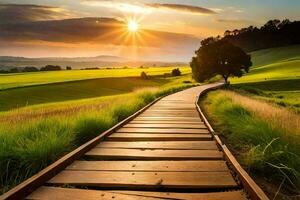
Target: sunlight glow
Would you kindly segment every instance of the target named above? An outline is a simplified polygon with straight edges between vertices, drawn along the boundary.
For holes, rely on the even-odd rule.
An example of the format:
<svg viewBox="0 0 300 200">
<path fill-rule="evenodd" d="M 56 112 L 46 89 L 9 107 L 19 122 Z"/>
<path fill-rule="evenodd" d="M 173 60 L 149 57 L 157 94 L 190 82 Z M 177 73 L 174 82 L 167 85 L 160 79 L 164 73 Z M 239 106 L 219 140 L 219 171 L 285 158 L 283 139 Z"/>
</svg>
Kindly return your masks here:
<svg viewBox="0 0 300 200">
<path fill-rule="evenodd" d="M 128 30 L 132 32 L 137 32 L 139 28 L 139 24 L 136 22 L 131 20 L 131 21 L 128 22 Z"/>
</svg>

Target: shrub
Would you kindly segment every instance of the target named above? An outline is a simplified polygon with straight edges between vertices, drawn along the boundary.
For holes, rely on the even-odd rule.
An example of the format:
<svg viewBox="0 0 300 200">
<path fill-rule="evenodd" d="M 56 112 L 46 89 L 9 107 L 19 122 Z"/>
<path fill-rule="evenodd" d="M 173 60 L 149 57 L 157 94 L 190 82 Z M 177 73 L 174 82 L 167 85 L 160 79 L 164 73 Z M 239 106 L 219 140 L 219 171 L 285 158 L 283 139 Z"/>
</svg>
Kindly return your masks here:
<svg viewBox="0 0 300 200">
<path fill-rule="evenodd" d="M 148 79 L 148 76 L 144 71 L 140 73 L 142 74 L 140 75 L 142 79 Z"/>
<path fill-rule="evenodd" d="M 181 76 L 181 72 L 179 68 L 175 68 L 177 69 L 173 69 L 171 73 L 173 77 L 174 76 Z"/>
<path fill-rule="evenodd" d="M 38 68 L 29 66 L 26 67 L 21 71 L 26 72 L 35 72 L 39 71 Z"/>
<path fill-rule="evenodd" d="M 57 71 L 61 70 L 61 67 L 59 66 L 50 65 L 46 65 L 46 66 L 41 68 L 40 71 Z"/>
<path fill-rule="evenodd" d="M 71 66 L 67 66 L 66 69 L 67 70 L 72 70 L 72 67 Z"/>
</svg>

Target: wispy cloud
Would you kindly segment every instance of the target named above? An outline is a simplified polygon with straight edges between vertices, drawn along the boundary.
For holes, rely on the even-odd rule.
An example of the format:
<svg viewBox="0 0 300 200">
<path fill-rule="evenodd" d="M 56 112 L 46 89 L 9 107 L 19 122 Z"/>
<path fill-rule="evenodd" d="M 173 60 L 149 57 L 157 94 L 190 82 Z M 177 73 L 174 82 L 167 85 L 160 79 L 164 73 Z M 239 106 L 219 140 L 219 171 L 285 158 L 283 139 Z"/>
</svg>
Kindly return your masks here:
<svg viewBox="0 0 300 200">
<path fill-rule="evenodd" d="M 153 47 L 175 46 L 197 44 L 199 43 L 199 39 L 187 34 L 180 34 L 168 32 L 149 30 L 144 30 L 143 32 L 139 33 L 144 42 L 137 44 L 133 43 L 127 35 L 126 37 L 127 31 L 126 24 L 122 21 L 112 18 L 76 18 L 74 19 L 55 20 L 43 21 L 38 21 L 14 23 L 0 24 L 0 40 L 5 41 L 17 42 L 20 41 L 37 41 L 56 42 L 77 44 L 86 43 L 104 45 L 115 45 L 130 46 L 135 45 Z"/>
<path fill-rule="evenodd" d="M 242 19 L 229 19 L 223 18 L 225 19 L 217 19 L 214 21 L 221 23 L 237 24 L 251 24 L 256 23 L 250 20 Z"/>
<path fill-rule="evenodd" d="M 196 6 L 187 5 L 181 4 L 166 4 L 155 3 L 151 4 L 147 4 L 147 6 L 158 9 L 164 9 L 169 10 L 186 13 L 193 14 L 216 14 L 216 12 L 214 10 L 202 7 Z"/>
<path fill-rule="evenodd" d="M 147 13 L 155 11 L 164 10 L 177 12 L 181 13 L 192 14 L 201 15 L 205 14 L 208 15 L 215 14 L 217 13 L 216 9 L 210 9 L 198 6 L 187 5 L 183 4 L 174 4 L 152 3 L 136 3 L 138 2 L 131 3 L 119 1 L 96 0 L 82 0 L 82 3 L 88 5 L 95 6 L 99 6 L 113 8 L 120 10 L 124 12 L 141 13 Z"/>
<path fill-rule="evenodd" d="M 46 20 L 63 19 L 68 18 L 74 16 L 71 12 L 62 8 L 46 6 L 37 5 L 19 4 L 0 4 L 0 23 L 11 23 L 18 22 L 39 21 Z"/>
</svg>

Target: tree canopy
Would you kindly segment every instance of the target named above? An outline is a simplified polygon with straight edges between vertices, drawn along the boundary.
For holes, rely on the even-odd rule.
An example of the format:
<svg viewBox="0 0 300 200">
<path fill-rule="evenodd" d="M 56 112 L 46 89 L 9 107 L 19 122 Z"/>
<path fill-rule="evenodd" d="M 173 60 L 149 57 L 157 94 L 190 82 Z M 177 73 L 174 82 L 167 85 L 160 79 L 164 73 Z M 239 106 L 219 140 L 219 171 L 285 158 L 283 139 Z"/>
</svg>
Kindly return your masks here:
<svg viewBox="0 0 300 200">
<path fill-rule="evenodd" d="M 223 39 L 227 40 L 236 45 L 240 47 L 244 50 L 248 52 L 263 49 L 284 46 L 300 44 L 300 21 L 291 21 L 287 19 L 282 21 L 276 19 L 272 20 L 269 20 L 266 24 L 261 27 L 250 26 L 246 28 L 225 31 Z"/>
<path fill-rule="evenodd" d="M 192 69 L 193 77 L 197 82 L 202 82 L 217 75 L 221 75 L 227 84 L 229 76 L 234 76 L 241 77 L 245 72 L 249 73 L 250 65 L 252 67 L 251 56 L 247 54 L 240 48 L 225 40 L 221 40 L 218 38 L 207 38 L 201 42 L 201 47 L 195 52 L 196 56 L 192 58 L 190 65 Z"/>
</svg>

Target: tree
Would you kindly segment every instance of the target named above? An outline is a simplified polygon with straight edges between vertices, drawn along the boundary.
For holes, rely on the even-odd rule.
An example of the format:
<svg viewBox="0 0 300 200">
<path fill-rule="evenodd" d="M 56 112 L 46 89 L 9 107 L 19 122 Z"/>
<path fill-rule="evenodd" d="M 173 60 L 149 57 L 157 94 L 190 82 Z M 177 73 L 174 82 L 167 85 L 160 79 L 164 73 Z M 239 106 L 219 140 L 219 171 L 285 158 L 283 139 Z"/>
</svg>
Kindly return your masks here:
<svg viewBox="0 0 300 200">
<path fill-rule="evenodd" d="M 67 66 L 66 69 L 67 70 L 72 70 L 72 67 L 71 66 Z"/>
<path fill-rule="evenodd" d="M 142 74 L 140 75 L 142 79 L 148 79 L 148 76 L 144 71 L 140 73 Z"/>
<path fill-rule="evenodd" d="M 40 71 L 57 71 L 61 70 L 61 67 L 59 66 L 50 65 L 46 65 L 46 66 L 41 68 Z"/>
<path fill-rule="evenodd" d="M 228 82 L 228 77 L 233 76 L 241 77 L 245 72 L 249 72 L 249 69 L 252 64 L 250 55 L 246 54 L 242 49 L 236 46 L 225 40 L 210 40 L 210 42 L 206 42 L 204 46 L 203 44 L 196 52 L 196 56 L 192 58 L 190 65 L 192 69 L 193 77 L 197 82 L 202 82 L 217 75 L 221 75 L 224 79 L 226 84 Z"/>
<path fill-rule="evenodd" d="M 20 72 L 19 69 L 20 68 L 15 67 L 13 69 L 12 67 L 9 71 L 9 73 L 16 73 Z"/>
<path fill-rule="evenodd" d="M 39 69 L 35 67 L 31 66 L 28 66 L 26 67 L 21 71 L 26 72 L 35 72 L 39 71 Z"/>
<path fill-rule="evenodd" d="M 179 68 L 175 68 L 177 69 L 173 69 L 171 73 L 173 77 L 174 76 L 181 76 L 181 72 Z"/>
</svg>

